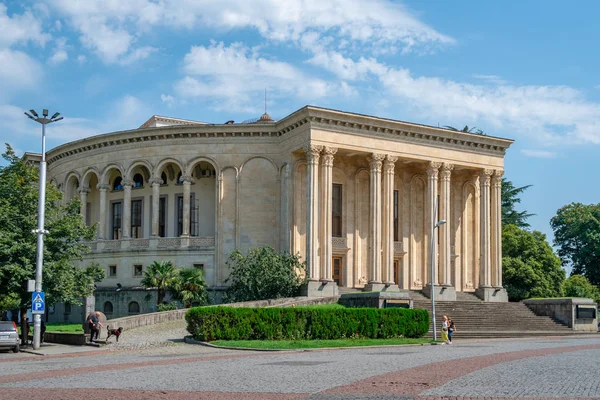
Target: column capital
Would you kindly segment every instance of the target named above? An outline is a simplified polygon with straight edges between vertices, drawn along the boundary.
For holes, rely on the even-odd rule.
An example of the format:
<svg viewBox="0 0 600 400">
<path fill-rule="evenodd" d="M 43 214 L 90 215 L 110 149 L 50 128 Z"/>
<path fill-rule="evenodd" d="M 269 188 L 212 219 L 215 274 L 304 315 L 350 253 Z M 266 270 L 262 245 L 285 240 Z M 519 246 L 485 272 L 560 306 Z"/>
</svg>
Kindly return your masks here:
<svg viewBox="0 0 600 400">
<path fill-rule="evenodd" d="M 480 184 L 483 185 L 490 185 L 491 176 L 493 175 L 494 171 L 490 169 L 485 169 L 481 171 L 479 175 L 480 179 Z"/>
<path fill-rule="evenodd" d="M 381 171 L 382 163 L 385 158 L 385 154 L 381 154 L 373 153 L 368 159 L 368 160 L 370 164 L 371 171 Z"/>
<path fill-rule="evenodd" d="M 383 163 L 384 171 L 387 174 L 393 174 L 395 166 L 395 163 L 398 159 L 398 157 L 387 155 Z"/>
<path fill-rule="evenodd" d="M 100 183 L 96 185 L 96 188 L 100 191 L 105 191 L 109 189 L 109 185 L 108 184 Z"/>
<path fill-rule="evenodd" d="M 312 144 L 307 144 L 303 149 L 307 156 L 308 161 L 318 161 L 321 152 L 324 146 Z"/>
<path fill-rule="evenodd" d="M 437 162 L 429 162 L 427 169 L 427 173 L 428 177 L 432 177 L 437 178 L 438 176 L 439 170 L 442 164 L 443 163 Z"/>
<path fill-rule="evenodd" d="M 491 176 L 492 181 L 492 185 L 496 186 L 500 186 L 501 184 L 502 177 L 504 173 L 504 171 L 502 170 L 494 170 L 492 177 Z"/>
<path fill-rule="evenodd" d="M 84 193 L 86 194 L 90 192 L 90 188 L 88 187 L 79 187 L 78 191 L 79 191 L 80 194 Z"/>
<path fill-rule="evenodd" d="M 322 149 L 323 156 L 327 156 L 330 155 L 332 156 L 336 154 L 338 150 L 338 149 L 333 147 L 329 147 L 323 146 Z"/>
<path fill-rule="evenodd" d="M 192 176 L 188 175 L 183 175 L 180 177 L 180 181 L 184 184 L 189 184 L 193 183 L 194 180 Z"/>
<path fill-rule="evenodd" d="M 135 186 L 135 182 L 132 180 L 122 180 L 121 182 L 121 186 L 122 184 L 123 188 L 125 188 L 129 187 L 130 188 L 134 186 Z"/>
<path fill-rule="evenodd" d="M 164 183 L 162 179 L 157 177 L 153 177 L 149 179 L 148 182 L 154 186 L 155 185 L 162 185 Z"/>
<path fill-rule="evenodd" d="M 451 175 L 451 171 L 453 170 L 454 166 L 453 164 L 447 163 L 443 163 L 441 167 L 441 179 L 444 180 L 449 180 Z"/>
</svg>

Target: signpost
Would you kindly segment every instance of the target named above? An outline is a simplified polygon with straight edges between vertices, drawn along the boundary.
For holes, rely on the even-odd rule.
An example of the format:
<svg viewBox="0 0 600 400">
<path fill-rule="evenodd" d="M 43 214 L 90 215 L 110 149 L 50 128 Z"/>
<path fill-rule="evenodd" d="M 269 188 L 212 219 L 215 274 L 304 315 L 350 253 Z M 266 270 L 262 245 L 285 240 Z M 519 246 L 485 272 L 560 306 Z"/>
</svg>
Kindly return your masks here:
<svg viewBox="0 0 600 400">
<path fill-rule="evenodd" d="M 43 292 L 33 292 L 32 295 L 32 314 L 44 314 L 45 312 L 45 293 Z"/>
</svg>

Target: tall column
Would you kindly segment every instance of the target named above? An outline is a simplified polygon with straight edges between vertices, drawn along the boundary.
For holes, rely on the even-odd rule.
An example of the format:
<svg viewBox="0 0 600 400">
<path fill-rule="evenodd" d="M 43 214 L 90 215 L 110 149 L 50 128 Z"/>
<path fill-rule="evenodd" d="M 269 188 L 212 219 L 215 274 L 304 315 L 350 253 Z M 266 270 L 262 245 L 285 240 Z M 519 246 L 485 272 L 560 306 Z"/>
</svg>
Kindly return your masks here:
<svg viewBox="0 0 600 400">
<path fill-rule="evenodd" d="M 399 157 L 387 155 L 383 165 L 383 244 L 383 252 L 382 261 L 384 277 L 383 278 L 385 286 L 389 289 L 397 289 L 398 287 L 394 281 L 394 204 L 394 175 L 395 163 Z"/>
<path fill-rule="evenodd" d="M 337 148 L 324 147 L 322 158 L 322 191 L 321 195 L 322 201 L 322 214 L 320 215 L 322 227 L 321 245 L 322 253 L 321 263 L 322 267 L 322 281 L 333 282 L 332 259 L 332 188 L 333 182 L 332 175 L 332 171 L 334 156 L 337 152 Z"/>
<path fill-rule="evenodd" d="M 427 169 L 428 182 L 427 213 L 428 217 L 426 221 L 427 222 L 425 231 L 430 240 L 425 243 L 429 243 L 432 239 L 429 235 L 431 236 L 432 228 L 437 222 L 439 220 L 436 207 L 438 194 L 438 181 L 439 169 L 442 163 L 436 162 L 430 162 Z M 431 275 L 429 266 L 433 259 L 434 265 L 437 265 L 437 254 L 431 254 L 430 249 L 425 253 L 428 254 L 426 266 L 427 275 Z M 436 277 L 429 276 L 428 283 L 433 286 L 438 282 L 438 267 L 434 268 Z M 438 229 L 433 229 L 433 236 L 434 234 L 433 242 L 438 243 L 437 237 L 438 233 Z"/>
<path fill-rule="evenodd" d="M 182 237 L 190 237 L 190 206 L 191 184 L 193 181 L 192 177 L 188 175 L 180 177 L 183 185 L 183 218 Z"/>
<path fill-rule="evenodd" d="M 90 190 L 88 187 L 81 187 L 79 188 L 80 198 L 80 213 L 83 218 L 83 222 L 87 225 L 87 197 Z"/>
<path fill-rule="evenodd" d="M 491 212 L 492 216 L 491 223 L 491 243 L 492 271 L 494 271 L 492 285 L 497 288 L 502 288 L 502 282 L 502 215 L 501 210 L 502 206 L 501 195 L 501 188 L 503 171 L 497 169 L 492 176 L 491 181 Z"/>
<path fill-rule="evenodd" d="M 440 215 L 438 220 L 444 220 L 447 222 L 439 227 L 440 243 L 439 247 L 440 259 L 440 284 L 447 286 L 452 286 L 451 271 L 451 245 L 450 241 L 451 209 L 450 192 L 451 194 L 451 172 L 453 168 L 452 164 L 444 163 L 441 168 L 440 208 Z"/>
<path fill-rule="evenodd" d="M 381 262 L 382 250 L 382 207 L 381 182 L 382 162 L 385 156 L 382 154 L 372 154 L 369 160 L 370 164 L 370 264 L 369 289 L 374 290 L 373 284 L 382 286 L 382 266 Z"/>
<path fill-rule="evenodd" d="M 486 169 L 480 173 L 480 204 L 481 214 L 480 221 L 481 225 L 480 232 L 481 237 L 480 268 L 480 282 L 479 286 L 483 288 L 487 288 L 491 287 L 491 264 L 490 227 L 491 223 L 490 202 L 490 179 L 493 172 L 494 171 Z"/>
<path fill-rule="evenodd" d="M 160 190 L 160 185 L 164 183 L 161 178 L 154 177 L 149 180 L 152 186 L 152 224 L 151 237 L 159 237 L 159 218 Z"/>
<path fill-rule="evenodd" d="M 323 146 L 314 145 L 310 145 L 305 149 L 307 156 L 307 203 L 306 244 L 306 257 L 308 277 L 309 281 L 318 281 L 321 279 L 318 261 L 318 255 L 319 245 L 318 241 L 319 225 L 318 221 L 319 211 L 319 164 L 320 152 Z"/>
<path fill-rule="evenodd" d="M 124 189 L 123 210 L 123 226 L 122 230 L 123 234 L 123 239 L 130 239 L 131 219 L 131 189 L 135 183 L 130 180 L 123 180 L 122 185 Z"/>
<path fill-rule="evenodd" d="M 98 228 L 98 232 L 97 236 L 98 240 L 103 240 L 106 236 L 105 226 L 106 216 L 106 203 L 107 191 L 109 186 L 106 184 L 102 184 L 98 183 L 96 187 L 99 191 L 100 196 L 99 203 L 99 213 Z"/>
</svg>

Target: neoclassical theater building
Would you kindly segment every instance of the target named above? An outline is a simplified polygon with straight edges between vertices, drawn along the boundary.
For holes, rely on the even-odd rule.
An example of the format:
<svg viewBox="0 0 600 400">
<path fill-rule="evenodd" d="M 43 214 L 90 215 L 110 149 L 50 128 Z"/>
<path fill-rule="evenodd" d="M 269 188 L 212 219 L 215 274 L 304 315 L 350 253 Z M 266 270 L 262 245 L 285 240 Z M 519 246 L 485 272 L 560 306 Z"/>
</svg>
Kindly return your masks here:
<svg viewBox="0 0 600 400">
<path fill-rule="evenodd" d="M 501 252 L 501 181 L 505 154 L 511 140 L 308 106 L 275 122 L 266 113 L 255 122 L 213 124 L 154 116 L 137 129 L 104 134 L 61 145 L 48 152 L 48 179 L 62 189 L 66 199 L 80 196 L 82 214 L 87 224 L 97 224 L 97 238 L 83 263 L 95 262 L 105 269 L 106 277 L 96 291 L 96 307 L 113 317 L 152 311 L 154 302 L 149 292 L 139 288 L 144 269 L 153 262 L 170 260 L 177 266 L 203 268 L 208 285 L 217 291 L 225 287 L 229 273 L 228 256 L 235 248 L 244 251 L 262 245 L 297 254 L 306 262 L 309 283 L 304 292 L 312 296 L 337 294 L 339 287 L 384 291 L 421 290 L 428 294 L 432 287 L 442 299 L 454 300 L 457 292 L 473 292 L 486 301 L 507 301 L 502 285 Z M 66 319 L 71 307 L 56 306 L 57 319 Z M 435 266 L 433 287 L 430 274 L 432 260 Z"/>
</svg>

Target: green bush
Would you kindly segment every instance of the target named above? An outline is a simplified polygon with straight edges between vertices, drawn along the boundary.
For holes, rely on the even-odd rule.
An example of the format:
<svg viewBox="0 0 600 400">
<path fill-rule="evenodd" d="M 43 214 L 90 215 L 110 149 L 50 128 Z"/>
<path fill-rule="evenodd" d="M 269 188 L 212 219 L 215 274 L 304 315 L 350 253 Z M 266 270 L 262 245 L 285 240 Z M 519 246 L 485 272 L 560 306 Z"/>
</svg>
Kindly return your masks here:
<svg viewBox="0 0 600 400">
<path fill-rule="evenodd" d="M 176 302 L 171 302 L 169 303 L 163 303 L 158 305 L 157 310 L 158 312 L 169 311 L 178 309 L 178 306 Z"/>
<path fill-rule="evenodd" d="M 189 310 L 186 315 L 187 329 L 197 340 L 205 341 L 222 340 L 295 340 L 299 339 L 392 338 L 404 337 L 411 338 L 421 337 L 429 330 L 429 315 L 426 310 L 393 308 L 389 309 L 359 308 L 242 308 L 220 307 L 197 307 Z"/>
</svg>

